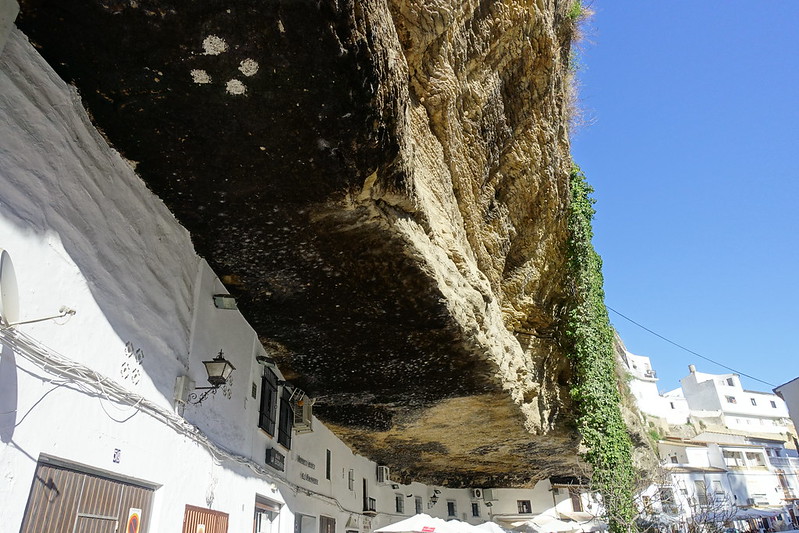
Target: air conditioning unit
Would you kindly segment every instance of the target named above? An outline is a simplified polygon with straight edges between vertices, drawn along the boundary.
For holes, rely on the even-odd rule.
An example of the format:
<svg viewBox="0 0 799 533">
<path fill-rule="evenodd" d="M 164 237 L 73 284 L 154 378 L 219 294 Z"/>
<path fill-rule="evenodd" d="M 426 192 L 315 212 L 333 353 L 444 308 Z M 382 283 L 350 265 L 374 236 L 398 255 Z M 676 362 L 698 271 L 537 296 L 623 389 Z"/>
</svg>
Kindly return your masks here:
<svg viewBox="0 0 799 533">
<path fill-rule="evenodd" d="M 313 431 L 312 424 L 313 417 L 312 408 L 314 400 L 306 396 L 304 392 L 299 389 L 294 389 L 291 394 L 290 401 L 293 413 L 293 428 L 297 434 L 309 433 Z"/>
<path fill-rule="evenodd" d="M 486 502 L 498 501 L 498 498 L 496 494 L 494 489 L 481 489 L 483 494 L 483 500 Z"/>
<path fill-rule="evenodd" d="M 390 475 L 389 467 L 380 465 L 378 465 L 376 471 L 376 478 L 378 484 L 387 484 L 389 481 L 389 473 Z"/>
<path fill-rule="evenodd" d="M 753 498 L 747 498 L 746 503 L 749 506 L 751 506 L 755 504 L 755 499 Z"/>
<path fill-rule="evenodd" d="M 474 488 L 476 489 L 472 489 L 472 497 L 477 499 L 481 499 L 483 496 L 483 490 L 479 488 Z"/>
</svg>

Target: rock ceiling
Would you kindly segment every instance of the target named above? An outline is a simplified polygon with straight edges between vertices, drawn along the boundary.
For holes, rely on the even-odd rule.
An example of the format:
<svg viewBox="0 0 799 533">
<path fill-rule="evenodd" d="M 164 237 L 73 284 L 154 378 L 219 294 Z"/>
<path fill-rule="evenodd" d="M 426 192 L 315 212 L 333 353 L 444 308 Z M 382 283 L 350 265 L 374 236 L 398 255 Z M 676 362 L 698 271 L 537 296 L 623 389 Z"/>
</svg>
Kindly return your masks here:
<svg viewBox="0 0 799 533">
<path fill-rule="evenodd" d="M 562 273 L 569 157 L 565 114 L 570 28 L 559 1 L 318 0 L 180 2 L 173 0 L 22 0 L 18 25 L 63 78 L 76 85 L 96 125 L 191 232 L 197 250 L 217 272 L 287 378 L 317 398 L 316 414 L 355 449 L 393 468 L 393 478 L 425 480 L 454 486 L 521 485 L 571 469 L 577 441 L 569 423 L 567 389 L 571 371 L 557 343 L 566 289 Z"/>
</svg>

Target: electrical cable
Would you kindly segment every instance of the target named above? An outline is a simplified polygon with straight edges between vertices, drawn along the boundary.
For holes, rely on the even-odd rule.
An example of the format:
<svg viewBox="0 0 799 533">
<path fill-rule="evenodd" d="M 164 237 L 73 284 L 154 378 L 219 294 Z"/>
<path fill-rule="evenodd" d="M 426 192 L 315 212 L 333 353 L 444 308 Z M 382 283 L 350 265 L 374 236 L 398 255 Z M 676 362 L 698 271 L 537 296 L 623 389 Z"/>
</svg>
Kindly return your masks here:
<svg viewBox="0 0 799 533">
<path fill-rule="evenodd" d="M 131 405 L 161 421 L 174 430 L 189 437 L 206 448 L 217 458 L 225 458 L 247 466 L 256 473 L 271 480 L 287 483 L 285 479 L 273 475 L 249 459 L 231 452 L 212 442 L 195 427 L 182 418 L 163 407 L 139 395 L 130 392 L 112 380 L 79 363 L 73 361 L 47 348 L 34 339 L 19 331 L 10 329 L 0 329 L 0 340 L 15 349 L 17 353 L 49 372 L 65 378 L 86 392 L 104 397 L 109 401 Z"/>
<path fill-rule="evenodd" d="M 769 386 L 772 388 L 778 386 L 750 375 L 723 364 L 700 354 L 675 342 L 637 322 L 606 304 L 606 308 L 628 321 L 646 331 L 675 346 L 700 358 L 740 375 Z"/>
<path fill-rule="evenodd" d="M 52 391 L 67 383 L 71 383 L 86 393 L 100 397 L 101 408 L 103 397 L 110 402 L 129 405 L 137 410 L 128 419 L 141 411 L 160 421 L 175 431 L 188 437 L 208 450 L 214 460 L 219 461 L 225 459 L 245 466 L 259 476 L 273 482 L 278 482 L 297 493 L 302 492 L 308 496 L 334 504 L 342 511 L 359 515 L 361 511 L 347 509 L 335 498 L 298 485 L 281 476 L 273 474 L 248 458 L 229 451 L 214 442 L 182 417 L 138 394 L 132 393 L 111 379 L 54 351 L 33 338 L 18 330 L 10 328 L 0 328 L 0 340 L 20 355 L 44 370 L 66 380 L 49 391 L 30 408 L 25 417 Z M 113 417 L 102 407 L 111 420 L 119 421 Z"/>
</svg>

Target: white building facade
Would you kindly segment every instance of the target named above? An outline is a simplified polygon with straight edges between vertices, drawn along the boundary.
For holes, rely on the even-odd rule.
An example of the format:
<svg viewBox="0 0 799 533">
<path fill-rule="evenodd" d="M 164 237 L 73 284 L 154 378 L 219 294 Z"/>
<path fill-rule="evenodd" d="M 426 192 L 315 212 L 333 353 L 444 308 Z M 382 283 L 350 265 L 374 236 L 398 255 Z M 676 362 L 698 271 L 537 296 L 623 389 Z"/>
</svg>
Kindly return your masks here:
<svg viewBox="0 0 799 533">
<path fill-rule="evenodd" d="M 787 474 L 783 464 L 772 459 L 779 456 L 787 463 L 799 461 L 794 450 L 787 450 L 779 440 L 757 440 L 734 434 L 704 433 L 690 439 L 671 439 L 658 442 L 658 448 L 664 467 L 664 478 L 650 491 L 659 502 L 661 511 L 672 517 L 675 523 L 691 521 L 698 516 L 700 520 L 716 520 L 728 523 L 738 522 L 737 527 L 753 528 L 765 518 L 769 527 L 784 529 L 797 524 L 797 510 L 794 505 L 799 483 L 794 468 Z"/>
<path fill-rule="evenodd" d="M 710 374 L 697 372 L 694 366 L 690 365 L 690 374 L 681 380 L 681 388 L 691 411 L 710 417 L 717 416 L 723 425 L 732 430 L 761 433 L 779 433 L 786 434 L 793 430 L 787 407 L 784 401 L 776 395 L 771 393 L 752 391 L 743 389 L 738 374 Z"/>
<path fill-rule="evenodd" d="M 684 424 L 688 422 L 690 414 L 687 402 L 679 389 L 663 394 L 659 392 L 657 384 L 658 379 L 649 357 L 633 354 L 625 349 L 622 358 L 622 362 L 628 374 L 628 385 L 638 407 L 641 412 L 660 418 L 673 425 Z"/>
</svg>

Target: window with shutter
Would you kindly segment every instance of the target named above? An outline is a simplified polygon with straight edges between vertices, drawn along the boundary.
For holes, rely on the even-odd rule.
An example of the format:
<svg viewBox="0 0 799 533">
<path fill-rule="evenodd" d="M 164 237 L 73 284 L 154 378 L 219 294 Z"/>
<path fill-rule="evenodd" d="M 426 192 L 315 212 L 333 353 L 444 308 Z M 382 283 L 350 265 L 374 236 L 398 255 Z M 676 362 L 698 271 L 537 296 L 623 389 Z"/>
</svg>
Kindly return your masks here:
<svg viewBox="0 0 799 533">
<path fill-rule="evenodd" d="M 532 508 L 530 500 L 517 500 L 517 509 L 519 514 L 528 514 L 532 513 Z"/>
<path fill-rule="evenodd" d="M 262 378 L 259 423 L 259 427 L 271 436 L 274 436 L 277 408 L 277 377 L 273 371 L 267 368 Z"/>
<path fill-rule="evenodd" d="M 293 411 L 291 403 L 291 394 L 287 387 L 283 387 L 280 399 L 280 412 L 278 428 L 278 443 L 282 445 L 287 449 L 290 449 L 291 443 L 293 420 Z"/>
</svg>

